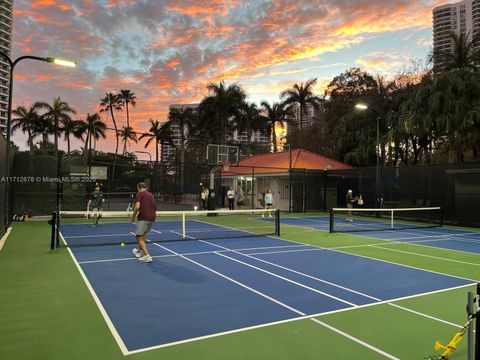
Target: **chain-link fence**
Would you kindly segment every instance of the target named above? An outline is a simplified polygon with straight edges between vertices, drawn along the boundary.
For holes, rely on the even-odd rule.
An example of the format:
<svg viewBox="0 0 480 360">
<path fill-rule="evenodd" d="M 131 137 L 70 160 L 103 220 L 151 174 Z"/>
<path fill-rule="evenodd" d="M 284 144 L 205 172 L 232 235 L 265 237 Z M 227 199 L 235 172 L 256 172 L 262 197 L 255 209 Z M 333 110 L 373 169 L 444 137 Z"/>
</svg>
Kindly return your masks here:
<svg viewBox="0 0 480 360">
<path fill-rule="evenodd" d="M 62 154 L 60 172 L 60 207 L 64 210 L 85 210 L 89 197 L 96 183 L 100 184 L 105 196 L 104 210 L 126 210 L 131 204 L 138 182 L 145 182 L 156 197 L 159 210 L 186 210 L 201 206 L 201 193 L 203 188 L 208 188 L 211 194 L 211 206 L 218 208 L 228 207 L 227 194 L 229 187 L 235 191 L 235 207 L 258 208 L 264 206 L 263 197 L 269 188 L 273 195 L 275 207 L 291 212 L 326 211 L 333 207 L 344 207 L 347 190 L 352 189 L 355 196 L 363 195 L 364 207 L 374 208 L 378 207 L 389 208 L 438 206 L 442 207 L 446 223 L 475 226 L 480 226 L 480 219 L 476 214 L 474 206 L 480 202 L 480 163 L 380 168 L 361 168 L 317 171 L 313 170 L 264 167 L 248 167 L 231 164 L 228 168 L 201 163 L 181 162 L 177 158 L 167 162 L 140 161 L 128 154 L 115 157 L 111 154 L 96 154 L 90 157 L 78 154 Z M 57 183 L 50 179 L 57 179 L 56 157 L 52 154 L 22 152 L 16 154 L 13 175 L 17 177 L 28 176 L 42 180 L 31 183 L 13 183 L 15 212 L 36 215 L 49 214 L 56 209 Z"/>
<path fill-rule="evenodd" d="M 2 134 L 0 134 L 0 239 L 6 231 L 10 221 L 10 217 L 8 214 L 8 210 L 10 206 L 7 202 L 8 197 L 7 191 L 9 191 L 7 185 L 7 178 L 8 174 L 7 167 L 7 144 L 6 140 Z"/>
</svg>

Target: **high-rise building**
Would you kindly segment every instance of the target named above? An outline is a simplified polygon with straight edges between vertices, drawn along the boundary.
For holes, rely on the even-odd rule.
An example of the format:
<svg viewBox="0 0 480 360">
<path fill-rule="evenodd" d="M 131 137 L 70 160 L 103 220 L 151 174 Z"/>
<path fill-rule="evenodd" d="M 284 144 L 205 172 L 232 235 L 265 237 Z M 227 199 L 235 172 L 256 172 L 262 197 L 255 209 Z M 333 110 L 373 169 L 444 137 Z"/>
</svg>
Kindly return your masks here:
<svg viewBox="0 0 480 360">
<path fill-rule="evenodd" d="M 440 71 L 444 68 L 446 59 L 446 54 L 450 53 L 454 50 L 454 45 L 452 40 L 448 33 L 452 31 L 458 34 L 462 34 L 471 40 L 480 34 L 480 0 L 465 0 L 461 2 L 439 6 L 433 9 L 433 58 L 436 71 Z"/>
<path fill-rule="evenodd" d="M 10 56 L 11 52 L 12 26 L 13 14 L 13 0 L 0 0 L 0 51 Z M 5 133 L 6 129 L 8 102 L 9 85 L 9 64 L 4 58 L 0 56 L 0 132 Z"/>
<path fill-rule="evenodd" d="M 306 104 L 306 105 L 303 111 L 303 117 L 301 117 L 300 110 L 300 106 L 299 104 L 295 104 L 292 108 L 293 122 L 300 128 L 305 128 L 310 126 L 316 113 L 314 106 L 310 104 Z"/>
</svg>

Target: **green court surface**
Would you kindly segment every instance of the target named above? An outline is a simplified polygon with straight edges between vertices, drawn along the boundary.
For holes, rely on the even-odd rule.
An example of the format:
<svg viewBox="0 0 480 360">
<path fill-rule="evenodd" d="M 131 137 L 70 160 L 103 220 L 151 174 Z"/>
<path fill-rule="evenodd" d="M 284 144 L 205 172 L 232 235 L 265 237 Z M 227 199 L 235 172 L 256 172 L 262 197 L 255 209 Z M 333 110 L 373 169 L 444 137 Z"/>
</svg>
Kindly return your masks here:
<svg viewBox="0 0 480 360">
<path fill-rule="evenodd" d="M 0 255 L 0 359 L 160 359 L 164 360 L 195 359 L 215 360 L 234 359 L 386 359 L 421 359 L 436 352 L 433 348 L 435 340 L 447 343 L 466 321 L 465 307 L 467 292 L 475 290 L 474 285 L 410 298 L 390 303 L 384 303 L 342 311 L 309 319 L 297 320 L 125 356 L 121 352 L 66 248 L 49 251 L 50 226 L 41 220 L 13 224 L 13 229 Z M 480 254 L 476 254 L 409 244 L 393 244 L 389 241 L 344 234 L 330 234 L 316 230 L 282 226 L 282 238 L 391 262 L 480 281 Z M 464 339 L 451 359 L 466 359 L 466 339 Z M 211 219 L 212 222 L 221 223 L 232 219 Z M 369 246 L 380 243 L 388 246 Z"/>
</svg>

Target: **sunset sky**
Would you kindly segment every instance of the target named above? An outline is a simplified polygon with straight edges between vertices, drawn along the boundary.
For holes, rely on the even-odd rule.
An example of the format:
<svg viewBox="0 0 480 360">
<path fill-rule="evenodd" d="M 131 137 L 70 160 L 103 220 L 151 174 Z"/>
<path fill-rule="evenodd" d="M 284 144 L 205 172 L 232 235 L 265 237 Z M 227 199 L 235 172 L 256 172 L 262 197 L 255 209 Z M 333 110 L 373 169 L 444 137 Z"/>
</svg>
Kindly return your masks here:
<svg viewBox="0 0 480 360">
<path fill-rule="evenodd" d="M 116 92 L 123 88 L 132 90 L 137 96 L 137 107 L 130 112 L 136 131 L 146 131 L 148 118 L 166 120 L 169 103 L 197 103 L 206 95 L 206 84 L 223 80 L 240 84 L 247 92 L 251 102 L 277 101 L 280 92 L 294 84 L 315 77 L 320 81 L 316 92 L 323 93 L 323 87 L 336 75 L 353 66 L 358 66 L 375 74 L 391 75 L 408 65 L 412 59 L 425 59 L 432 45 L 432 8 L 447 1 L 401 0 L 395 1 L 353 0 L 283 0 L 279 1 L 215 0 L 208 1 L 192 0 L 66 0 L 61 2 L 52 0 L 14 0 L 13 58 L 27 54 L 39 56 L 55 56 L 69 58 L 77 62 L 77 68 L 71 69 L 33 61 L 25 61 L 16 66 L 14 82 L 14 106 L 31 104 L 36 101 L 51 102 L 58 95 L 78 111 L 78 118 L 98 110 L 99 99 L 107 92 Z M 13 138 L 23 145 L 24 138 L 17 133 Z M 120 124 L 125 123 L 125 114 L 119 113 Z M 99 148 L 112 150 L 110 143 Z M 133 148 L 142 151 L 144 146 L 139 145 Z M 111 119 L 103 118 L 111 127 Z"/>
</svg>

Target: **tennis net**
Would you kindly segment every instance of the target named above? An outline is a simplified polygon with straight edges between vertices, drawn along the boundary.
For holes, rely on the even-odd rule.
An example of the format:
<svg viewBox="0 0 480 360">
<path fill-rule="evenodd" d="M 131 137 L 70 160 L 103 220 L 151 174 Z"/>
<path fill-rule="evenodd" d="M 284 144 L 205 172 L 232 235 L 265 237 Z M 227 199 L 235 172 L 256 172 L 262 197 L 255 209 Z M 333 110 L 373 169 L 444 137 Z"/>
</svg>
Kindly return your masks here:
<svg viewBox="0 0 480 360">
<path fill-rule="evenodd" d="M 151 230 L 148 234 L 147 239 L 153 242 L 235 238 L 258 236 L 276 235 L 280 234 L 279 210 L 262 210 L 252 209 L 246 210 L 186 211 L 158 211 Z M 53 213 L 51 239 L 51 249 L 61 246 L 74 247 L 136 243 L 135 236 L 136 225 L 131 223 L 132 212 L 96 211 L 87 212 L 69 211 Z"/>
<path fill-rule="evenodd" d="M 386 230 L 397 230 L 443 226 L 442 213 L 441 207 L 424 207 L 422 208 L 407 208 L 379 209 L 355 208 L 351 209 L 345 208 L 332 208 L 330 211 L 330 232 L 354 232 Z"/>
</svg>

